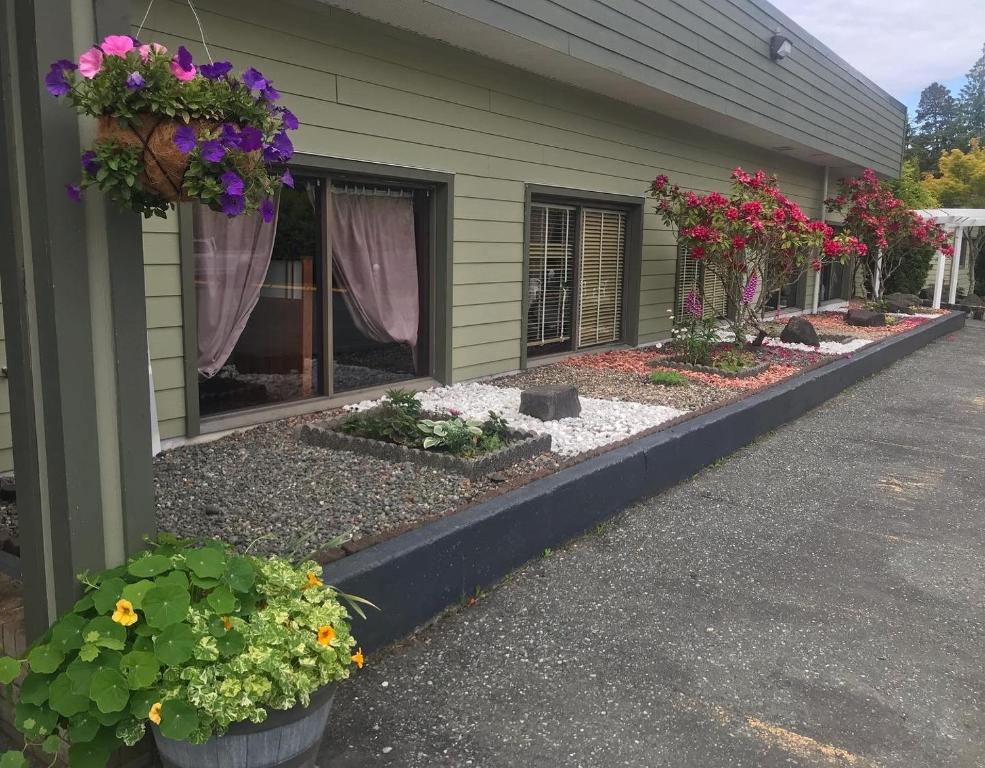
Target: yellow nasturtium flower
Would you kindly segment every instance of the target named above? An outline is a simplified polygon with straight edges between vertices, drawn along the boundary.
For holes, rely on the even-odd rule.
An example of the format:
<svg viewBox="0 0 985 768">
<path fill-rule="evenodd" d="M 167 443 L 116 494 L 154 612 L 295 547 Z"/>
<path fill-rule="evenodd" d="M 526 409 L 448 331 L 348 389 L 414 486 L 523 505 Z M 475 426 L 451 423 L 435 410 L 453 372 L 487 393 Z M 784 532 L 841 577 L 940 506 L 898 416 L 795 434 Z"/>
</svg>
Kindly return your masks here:
<svg viewBox="0 0 985 768">
<path fill-rule="evenodd" d="M 324 625 L 318 630 L 317 639 L 320 644 L 327 647 L 335 637 L 335 631 L 331 625 Z"/>
<path fill-rule="evenodd" d="M 125 599 L 119 599 L 116 604 L 116 609 L 111 618 L 115 622 L 125 627 L 129 626 L 137 622 L 139 617 L 135 611 L 131 602 Z"/>
<path fill-rule="evenodd" d="M 352 661 L 356 664 L 357 668 L 362 669 L 365 661 L 363 653 L 360 647 L 356 653 L 351 656 Z"/>
<path fill-rule="evenodd" d="M 309 572 L 305 575 L 307 580 L 303 589 L 307 590 L 306 589 L 323 586 L 322 580 L 313 572 Z"/>
<path fill-rule="evenodd" d="M 161 710 L 162 706 L 160 702 L 157 702 L 153 704 L 148 713 L 148 718 L 153 722 L 159 726 L 161 722 Z"/>
</svg>

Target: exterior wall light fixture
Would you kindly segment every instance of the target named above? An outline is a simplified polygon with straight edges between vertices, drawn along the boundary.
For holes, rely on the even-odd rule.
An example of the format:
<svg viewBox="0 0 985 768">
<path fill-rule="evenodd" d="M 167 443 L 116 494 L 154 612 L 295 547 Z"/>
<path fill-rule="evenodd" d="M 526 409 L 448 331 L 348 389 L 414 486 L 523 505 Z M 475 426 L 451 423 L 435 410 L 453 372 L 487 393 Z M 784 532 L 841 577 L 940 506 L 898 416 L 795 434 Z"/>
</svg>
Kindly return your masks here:
<svg viewBox="0 0 985 768">
<path fill-rule="evenodd" d="M 791 41 L 786 37 L 779 34 L 774 34 L 770 41 L 770 56 L 773 61 L 779 61 L 787 57 L 793 50 Z"/>
</svg>

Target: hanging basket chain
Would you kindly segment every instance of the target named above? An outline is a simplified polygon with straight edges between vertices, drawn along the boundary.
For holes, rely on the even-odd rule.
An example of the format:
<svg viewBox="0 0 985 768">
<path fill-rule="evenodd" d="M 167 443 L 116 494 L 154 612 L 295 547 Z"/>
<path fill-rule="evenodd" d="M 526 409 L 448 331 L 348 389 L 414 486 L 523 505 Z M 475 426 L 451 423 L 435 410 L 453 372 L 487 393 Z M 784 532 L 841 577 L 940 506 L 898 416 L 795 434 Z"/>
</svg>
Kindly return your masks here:
<svg viewBox="0 0 985 768">
<path fill-rule="evenodd" d="M 207 57 L 208 57 L 210 64 L 215 64 L 207 43 L 203 26 L 196 9 L 191 0 L 186 1 L 193 15 L 200 33 L 200 38 Z M 149 0 L 147 8 L 142 18 L 135 37 L 139 38 L 146 23 L 154 3 L 154 0 Z"/>
</svg>

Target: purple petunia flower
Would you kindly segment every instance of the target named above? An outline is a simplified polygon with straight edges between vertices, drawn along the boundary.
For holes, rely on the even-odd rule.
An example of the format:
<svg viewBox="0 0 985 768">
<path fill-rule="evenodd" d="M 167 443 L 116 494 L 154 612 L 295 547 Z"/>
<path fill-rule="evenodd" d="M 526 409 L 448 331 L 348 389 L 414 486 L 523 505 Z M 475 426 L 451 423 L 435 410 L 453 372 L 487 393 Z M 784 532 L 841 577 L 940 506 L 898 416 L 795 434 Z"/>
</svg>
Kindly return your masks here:
<svg viewBox="0 0 985 768">
<path fill-rule="evenodd" d="M 240 176 L 233 171 L 225 171 L 220 178 L 223 188 L 227 196 L 238 197 L 242 196 L 245 188 L 243 180 Z"/>
<path fill-rule="evenodd" d="M 66 59 L 62 59 L 54 62 L 50 66 L 49 71 L 45 77 L 46 90 L 54 96 L 59 97 L 65 95 L 71 91 L 70 86 L 65 78 L 65 73 L 78 69 L 73 62 Z"/>
<path fill-rule="evenodd" d="M 287 108 L 285 107 L 280 109 L 283 127 L 287 130 L 297 130 L 299 127 L 299 119 Z"/>
<path fill-rule="evenodd" d="M 285 170 L 281 178 L 281 181 L 283 185 L 293 189 L 295 187 L 295 183 L 293 177 L 288 169 Z"/>
<path fill-rule="evenodd" d="M 65 185 L 66 194 L 67 194 L 69 198 L 75 202 L 81 202 L 81 190 L 79 185 L 71 184 L 70 183 Z"/>
<path fill-rule="evenodd" d="M 275 206 L 273 200 L 268 198 L 262 201 L 260 208 L 261 215 L 264 222 L 268 223 L 272 221 L 275 211 Z"/>
<path fill-rule="evenodd" d="M 268 87 L 268 82 L 259 71 L 252 67 L 243 72 L 242 79 L 250 90 L 262 91 Z"/>
<path fill-rule="evenodd" d="M 99 169 L 100 165 L 96 160 L 96 152 L 87 149 L 81 156 L 82 167 L 87 174 L 94 175 Z"/>
<path fill-rule="evenodd" d="M 239 148 L 240 144 L 240 138 L 235 125 L 230 123 L 224 123 L 222 127 L 222 132 L 219 139 L 226 149 L 232 149 Z"/>
<path fill-rule="evenodd" d="M 285 162 L 290 159 L 293 154 L 293 144 L 283 131 L 276 135 L 271 143 L 264 148 L 263 153 L 264 160 L 269 163 L 278 162 Z"/>
<path fill-rule="evenodd" d="M 200 73 L 206 78 L 212 80 L 217 80 L 223 78 L 232 70 L 233 66 L 231 62 L 225 61 L 209 64 L 204 64 L 199 67 Z"/>
<path fill-rule="evenodd" d="M 268 82 L 267 86 L 263 89 L 262 94 L 264 98 L 271 102 L 278 100 L 280 97 L 280 93 L 274 88 L 272 84 Z"/>
<path fill-rule="evenodd" d="M 245 207 L 245 199 L 241 196 L 235 196 L 227 194 L 220 196 L 219 200 L 222 212 L 231 217 L 236 216 L 242 213 Z"/>
<path fill-rule="evenodd" d="M 135 71 L 129 74 L 126 81 L 127 88 L 131 90 L 136 90 L 142 87 L 146 83 L 143 77 L 139 72 Z"/>
<path fill-rule="evenodd" d="M 215 163 L 219 162 L 225 157 L 226 151 L 220 142 L 216 140 L 209 140 L 201 143 L 201 157 L 206 161 Z"/>
<path fill-rule="evenodd" d="M 175 59 L 179 67 L 183 70 L 190 70 L 193 64 L 193 58 L 191 53 L 183 46 L 179 46 Z"/>
<path fill-rule="evenodd" d="M 174 143 L 180 151 L 187 154 L 193 150 L 197 144 L 197 138 L 195 128 L 189 125 L 182 125 L 175 131 L 174 138 Z"/>
<path fill-rule="evenodd" d="M 239 148 L 245 152 L 250 152 L 259 150 L 262 145 L 263 136 L 260 130 L 252 126 L 246 126 L 241 129 L 239 136 Z"/>
</svg>

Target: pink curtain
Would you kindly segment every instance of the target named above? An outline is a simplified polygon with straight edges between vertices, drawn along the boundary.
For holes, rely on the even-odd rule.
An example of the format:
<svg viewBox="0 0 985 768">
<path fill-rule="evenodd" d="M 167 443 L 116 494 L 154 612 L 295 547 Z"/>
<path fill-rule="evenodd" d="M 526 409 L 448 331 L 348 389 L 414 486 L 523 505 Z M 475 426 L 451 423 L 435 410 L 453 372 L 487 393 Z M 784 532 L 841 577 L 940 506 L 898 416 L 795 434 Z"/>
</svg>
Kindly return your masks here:
<svg viewBox="0 0 985 768">
<path fill-rule="evenodd" d="M 259 215 L 230 218 L 197 204 L 194 208 L 194 240 L 198 335 L 198 370 L 203 376 L 212 377 L 221 369 L 232 352 L 258 300 L 270 262 L 276 229 L 276 220 L 265 224 Z"/>
<path fill-rule="evenodd" d="M 332 214 L 331 237 L 333 262 L 344 291 L 343 295 L 354 321 L 364 335 L 381 342 L 404 342 L 416 353 L 419 325 L 419 295 L 413 199 L 409 198 L 350 194 L 331 194 Z"/>
</svg>

